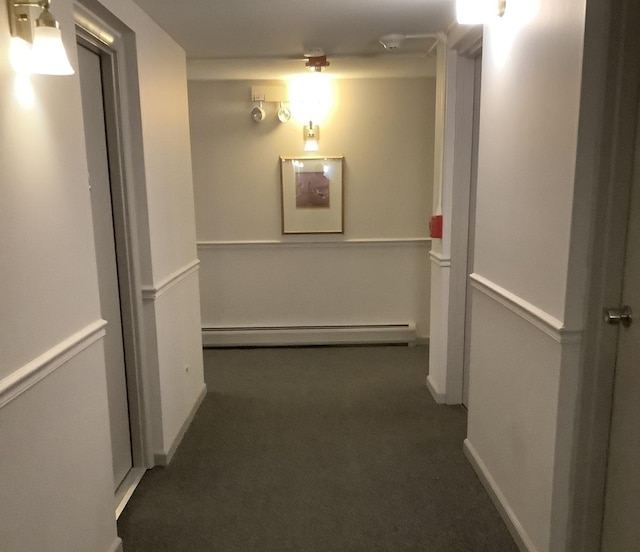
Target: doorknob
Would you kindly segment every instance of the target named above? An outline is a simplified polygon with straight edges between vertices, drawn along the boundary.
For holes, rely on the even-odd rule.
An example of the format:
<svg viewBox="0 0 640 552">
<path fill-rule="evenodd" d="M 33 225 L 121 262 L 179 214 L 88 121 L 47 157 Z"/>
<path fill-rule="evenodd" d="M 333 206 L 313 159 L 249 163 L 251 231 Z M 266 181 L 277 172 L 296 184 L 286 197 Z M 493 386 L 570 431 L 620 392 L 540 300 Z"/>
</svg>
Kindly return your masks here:
<svg viewBox="0 0 640 552">
<path fill-rule="evenodd" d="M 604 319 L 605 323 L 612 325 L 619 325 L 621 324 L 626 327 L 630 326 L 633 320 L 633 314 L 632 309 L 628 306 L 624 306 L 620 308 L 610 309 L 606 309 L 604 313 Z"/>
</svg>

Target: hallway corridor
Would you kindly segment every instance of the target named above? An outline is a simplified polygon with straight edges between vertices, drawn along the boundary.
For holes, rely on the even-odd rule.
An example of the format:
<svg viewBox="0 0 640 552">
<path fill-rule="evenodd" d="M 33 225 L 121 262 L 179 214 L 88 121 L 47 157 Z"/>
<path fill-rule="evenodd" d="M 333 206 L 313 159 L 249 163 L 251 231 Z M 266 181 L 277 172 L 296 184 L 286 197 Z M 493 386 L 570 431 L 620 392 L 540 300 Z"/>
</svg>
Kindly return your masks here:
<svg viewBox="0 0 640 552">
<path fill-rule="evenodd" d="M 149 470 L 117 523 L 126 552 L 385 552 L 408 551 L 443 552 L 516 552 L 517 548 L 463 453 L 462 443 L 466 433 L 466 414 L 462 408 L 435 405 L 425 385 L 428 349 L 421 347 L 350 347 L 338 348 L 204 350 L 205 376 L 209 392 L 169 467 Z"/>
</svg>

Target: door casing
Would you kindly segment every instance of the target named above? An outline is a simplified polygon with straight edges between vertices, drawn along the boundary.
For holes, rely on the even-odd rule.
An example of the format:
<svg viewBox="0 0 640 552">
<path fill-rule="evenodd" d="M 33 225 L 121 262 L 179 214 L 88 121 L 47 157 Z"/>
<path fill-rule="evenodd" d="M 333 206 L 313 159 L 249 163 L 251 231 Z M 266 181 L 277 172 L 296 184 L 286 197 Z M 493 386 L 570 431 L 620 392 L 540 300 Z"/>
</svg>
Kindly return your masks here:
<svg viewBox="0 0 640 552">
<path fill-rule="evenodd" d="M 145 364 L 144 331 L 141 276 L 142 272 L 142 259 L 149 256 L 149 251 L 140 242 L 144 220 L 137 215 L 135 185 L 144 187 L 140 108 L 136 92 L 135 40 L 128 29 L 95 1 L 86 0 L 74 3 L 74 15 L 77 41 L 101 56 L 105 83 L 104 96 L 114 223 L 120 290 L 132 448 L 133 468 L 141 470 L 154 466 L 153 458 L 149 390 L 143 369 Z"/>
</svg>

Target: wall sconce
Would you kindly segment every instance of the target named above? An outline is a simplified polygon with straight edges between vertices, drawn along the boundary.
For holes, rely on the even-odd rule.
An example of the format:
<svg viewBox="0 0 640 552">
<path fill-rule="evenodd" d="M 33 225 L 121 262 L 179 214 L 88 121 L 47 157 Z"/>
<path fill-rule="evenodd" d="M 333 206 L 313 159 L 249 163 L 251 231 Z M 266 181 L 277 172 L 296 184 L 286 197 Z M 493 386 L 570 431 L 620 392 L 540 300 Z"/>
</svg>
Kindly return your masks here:
<svg viewBox="0 0 640 552">
<path fill-rule="evenodd" d="M 470 25 L 483 24 L 495 17 L 503 17 L 506 7 L 506 0 L 456 0 L 456 11 L 457 21 L 459 24 Z"/>
<path fill-rule="evenodd" d="M 313 125 L 312 121 L 309 121 L 309 124 L 303 127 L 304 151 L 310 152 L 314 152 L 319 150 L 319 127 Z"/>
<path fill-rule="evenodd" d="M 21 73 L 28 72 L 47 75 L 69 75 L 74 74 L 74 70 L 69 61 L 63 44 L 58 22 L 50 12 L 50 0 L 8 0 L 7 4 L 11 35 L 10 57 L 11 64 L 15 71 Z M 32 22 L 30 9 L 35 7 L 42 10 L 40 14 L 35 21 L 35 27 L 32 32 Z"/>
</svg>

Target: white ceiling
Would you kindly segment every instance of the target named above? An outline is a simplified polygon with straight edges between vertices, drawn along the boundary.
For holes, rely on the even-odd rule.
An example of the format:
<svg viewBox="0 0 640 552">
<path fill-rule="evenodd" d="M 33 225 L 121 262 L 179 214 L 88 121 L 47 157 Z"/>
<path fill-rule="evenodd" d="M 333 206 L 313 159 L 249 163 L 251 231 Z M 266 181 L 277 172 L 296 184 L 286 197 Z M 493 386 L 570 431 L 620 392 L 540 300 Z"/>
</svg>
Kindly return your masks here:
<svg viewBox="0 0 640 552">
<path fill-rule="evenodd" d="M 329 58 L 381 55 L 391 56 L 399 52 L 387 53 L 378 42 L 378 38 L 388 33 L 418 34 L 445 31 L 454 19 L 454 0 L 133 0 L 184 48 L 189 59 L 212 59 L 249 58 L 285 59 L 301 57 L 307 48 L 322 48 Z M 422 39 L 404 41 L 401 53 L 426 51 L 433 42 Z"/>
</svg>

